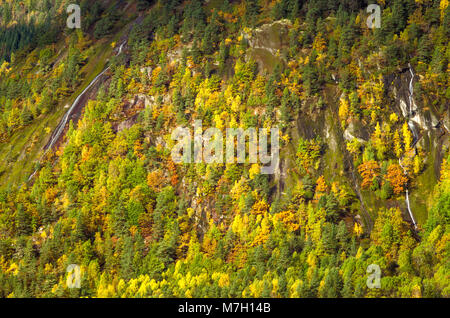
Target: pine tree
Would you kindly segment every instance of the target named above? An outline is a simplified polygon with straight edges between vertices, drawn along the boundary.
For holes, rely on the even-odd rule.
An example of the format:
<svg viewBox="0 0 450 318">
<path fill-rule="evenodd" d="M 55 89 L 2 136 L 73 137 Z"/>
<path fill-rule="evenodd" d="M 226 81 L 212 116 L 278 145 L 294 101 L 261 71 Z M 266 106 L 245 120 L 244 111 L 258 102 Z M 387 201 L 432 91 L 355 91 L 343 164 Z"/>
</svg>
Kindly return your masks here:
<svg viewBox="0 0 450 318">
<path fill-rule="evenodd" d="M 127 280 L 131 279 L 134 275 L 133 260 L 134 252 L 134 248 L 132 239 L 130 236 L 126 236 L 124 239 L 122 251 L 121 262 L 121 276 Z"/>
<path fill-rule="evenodd" d="M 19 204 L 16 213 L 16 222 L 15 220 L 17 234 L 20 236 L 27 235 L 31 234 L 32 230 L 31 225 L 31 219 L 30 215 L 26 212 L 21 204 Z"/>
</svg>

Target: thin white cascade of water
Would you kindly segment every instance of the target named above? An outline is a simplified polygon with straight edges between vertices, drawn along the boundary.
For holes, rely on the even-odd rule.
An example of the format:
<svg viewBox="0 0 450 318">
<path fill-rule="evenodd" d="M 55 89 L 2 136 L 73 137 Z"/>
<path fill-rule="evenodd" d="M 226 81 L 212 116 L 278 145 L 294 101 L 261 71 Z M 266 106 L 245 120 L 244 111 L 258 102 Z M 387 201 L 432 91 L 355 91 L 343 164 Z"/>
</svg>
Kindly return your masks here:
<svg viewBox="0 0 450 318">
<path fill-rule="evenodd" d="M 410 206 L 409 196 L 409 192 L 407 188 L 406 190 L 406 194 L 405 199 L 407 206 L 408 211 L 410 215 L 412 221 L 414 225 L 415 229 L 417 229 L 417 225 L 412 212 Z"/>
<path fill-rule="evenodd" d="M 409 84 L 409 107 L 408 122 L 408 126 L 412 132 L 414 137 L 414 142 L 413 147 L 415 147 L 415 145 L 418 140 L 418 135 L 416 131 L 416 127 L 415 127 L 413 122 L 412 122 L 411 118 L 413 114 L 413 106 L 415 105 L 414 100 L 414 95 L 413 97 L 414 91 L 413 82 L 415 76 L 411 65 L 409 64 L 408 64 L 411 77 Z M 405 200 L 408 212 L 412 221 L 414 225 L 415 229 L 417 229 L 417 224 L 415 220 L 410 206 L 409 193 L 408 187 L 406 184 L 405 199 Z M 399 165 L 400 165 L 402 169 L 404 174 L 407 175 L 407 171 L 406 170 L 403 166 L 401 162 L 401 159 L 399 159 Z"/>
<path fill-rule="evenodd" d="M 78 104 L 80 100 L 84 95 L 99 79 L 109 68 L 108 66 L 106 69 L 105 69 L 93 79 L 89 85 L 80 93 L 64 116 L 60 123 L 58 124 L 57 128 L 56 133 L 51 140 L 47 149 L 51 149 L 56 142 L 59 138 L 63 131 L 73 110 Z M 123 47 L 126 43 L 127 42 L 123 42 L 120 46 L 117 55 L 121 54 Z"/>
<path fill-rule="evenodd" d="M 410 64 L 408 64 L 409 66 L 409 70 L 411 75 L 411 79 L 409 85 L 409 113 L 411 116 L 412 112 L 412 107 L 414 103 L 413 95 L 414 93 L 414 89 L 413 85 L 414 77 L 415 77 L 414 73 Z"/>
<path fill-rule="evenodd" d="M 37 172 L 39 170 L 36 169 L 30 176 L 28 179 L 29 182 L 34 176 Z"/>
<path fill-rule="evenodd" d="M 414 225 L 415 229 L 417 229 L 417 224 L 416 222 L 410 206 L 409 193 L 409 191 L 406 184 L 406 189 L 405 200 L 408 212 L 412 221 Z M 399 164 L 402 169 L 404 174 L 407 175 L 406 169 L 403 166 L 401 162 L 401 159 L 399 159 Z"/>
<path fill-rule="evenodd" d="M 416 127 L 413 122 L 411 118 L 413 117 L 415 109 L 414 92 L 414 88 L 413 84 L 415 76 L 411 65 L 409 64 L 408 63 L 411 76 L 411 78 L 409 84 L 409 103 L 408 122 L 408 126 L 412 132 L 414 137 L 413 144 L 415 145 L 419 138 Z"/>
<path fill-rule="evenodd" d="M 109 68 L 108 66 L 106 69 L 105 69 L 93 79 L 89 85 L 80 93 L 64 116 L 63 118 L 60 122 L 57 127 L 56 133 L 53 136 L 49 144 L 48 145 L 47 150 L 52 148 L 61 135 L 74 109 L 78 104 L 80 100 L 84 95 L 98 80 Z"/>
<path fill-rule="evenodd" d="M 62 134 L 73 111 L 78 104 L 81 99 L 88 91 L 93 85 L 95 85 L 100 78 L 109 68 L 109 66 L 106 68 L 93 79 L 90 83 L 77 97 L 63 117 L 57 126 L 55 132 L 51 138 L 50 142 L 46 145 L 48 145 L 44 152 L 44 156 L 48 150 L 52 148 Z M 122 53 L 123 48 L 127 41 L 124 41 L 120 46 L 116 56 Z M 38 170 L 37 168 L 30 176 L 28 179 L 29 182 L 34 176 Z"/>
<path fill-rule="evenodd" d="M 121 54 L 123 47 L 126 43 L 127 42 L 124 42 L 120 45 L 117 55 Z"/>
</svg>

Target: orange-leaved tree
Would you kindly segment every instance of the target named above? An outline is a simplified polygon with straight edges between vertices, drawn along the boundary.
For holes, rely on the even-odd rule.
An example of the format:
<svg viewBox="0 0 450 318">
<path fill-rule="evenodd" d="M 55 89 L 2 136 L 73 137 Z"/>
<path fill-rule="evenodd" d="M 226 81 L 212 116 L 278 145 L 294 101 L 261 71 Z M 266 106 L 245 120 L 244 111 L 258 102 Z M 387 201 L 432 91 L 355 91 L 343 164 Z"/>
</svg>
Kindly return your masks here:
<svg viewBox="0 0 450 318">
<path fill-rule="evenodd" d="M 373 183 L 373 180 L 379 176 L 380 167 L 377 161 L 373 160 L 370 160 L 365 162 L 358 166 L 358 170 L 361 175 L 363 179 L 362 183 L 362 187 L 365 188 L 369 186 Z"/>
<path fill-rule="evenodd" d="M 399 194 L 403 192 L 408 181 L 408 179 L 403 172 L 402 168 L 397 164 L 391 164 L 388 168 L 386 179 L 390 182 L 391 185 L 395 194 Z"/>
</svg>

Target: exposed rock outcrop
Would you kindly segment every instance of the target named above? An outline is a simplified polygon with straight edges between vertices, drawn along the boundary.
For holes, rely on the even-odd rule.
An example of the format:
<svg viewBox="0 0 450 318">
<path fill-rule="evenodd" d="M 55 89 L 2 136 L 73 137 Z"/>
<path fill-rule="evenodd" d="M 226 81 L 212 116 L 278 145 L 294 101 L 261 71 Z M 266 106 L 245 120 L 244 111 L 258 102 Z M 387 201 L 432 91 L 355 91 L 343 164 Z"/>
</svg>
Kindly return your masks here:
<svg viewBox="0 0 450 318">
<path fill-rule="evenodd" d="M 292 23 L 288 20 L 280 20 L 269 24 L 265 24 L 259 28 L 254 29 L 248 34 L 244 33 L 243 35 L 247 40 L 250 47 L 248 53 L 248 57 L 254 59 L 258 64 L 260 71 L 270 72 L 277 63 L 284 63 L 287 50 L 289 46 L 289 28 Z"/>
</svg>

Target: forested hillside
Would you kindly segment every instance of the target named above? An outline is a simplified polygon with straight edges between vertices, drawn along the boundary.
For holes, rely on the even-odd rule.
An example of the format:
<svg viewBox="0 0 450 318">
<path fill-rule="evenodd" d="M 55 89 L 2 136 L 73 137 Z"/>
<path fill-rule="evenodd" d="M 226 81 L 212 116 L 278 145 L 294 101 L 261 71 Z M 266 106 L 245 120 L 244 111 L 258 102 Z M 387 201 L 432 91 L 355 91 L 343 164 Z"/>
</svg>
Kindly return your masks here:
<svg viewBox="0 0 450 318">
<path fill-rule="evenodd" d="M 134 1 L 0 0 L 0 297 L 450 297 L 450 112 L 449 108 L 450 10 L 447 0 L 245 0 L 142 0 Z M 171 136 L 176 127 L 192 128 L 201 119 L 203 128 L 280 128 L 280 162 L 273 174 L 263 174 L 261 163 L 175 163 L 171 154 L 175 143 Z M 81 9 L 81 29 L 68 29 L 66 6 L 77 2 Z M 77 264 L 81 269 L 81 288 L 67 288 L 68 265 Z M 369 28 L 367 6 L 376 3 L 381 7 L 381 28 Z M 376 289 L 367 284 L 370 264 L 381 268 L 381 285 Z"/>
</svg>

